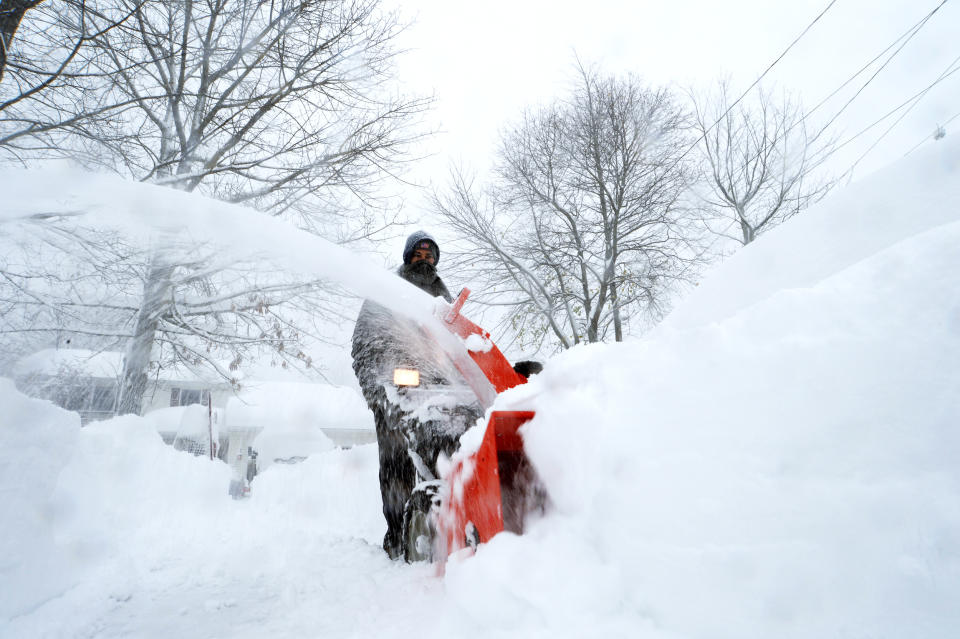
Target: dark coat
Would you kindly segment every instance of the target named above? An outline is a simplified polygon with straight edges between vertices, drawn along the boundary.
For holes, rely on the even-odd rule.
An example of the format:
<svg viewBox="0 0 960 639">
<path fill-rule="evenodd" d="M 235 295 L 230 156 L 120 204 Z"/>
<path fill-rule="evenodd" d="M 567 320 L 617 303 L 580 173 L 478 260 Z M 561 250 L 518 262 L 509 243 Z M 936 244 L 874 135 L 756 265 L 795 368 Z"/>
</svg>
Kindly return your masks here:
<svg viewBox="0 0 960 639">
<path fill-rule="evenodd" d="M 456 449 L 458 436 L 476 415 L 472 413 L 462 415 L 458 426 L 452 429 L 449 424 L 437 424 L 420 421 L 404 411 L 391 398 L 393 372 L 396 367 L 413 367 L 420 370 L 422 380 L 451 378 L 450 364 L 442 354 L 438 356 L 436 346 L 413 321 L 396 315 L 381 305 L 367 299 L 361 308 L 352 338 L 353 367 L 367 403 L 374 414 L 378 442 L 380 466 L 380 480 L 384 514 L 388 527 L 384 540 L 384 548 L 393 558 L 401 554 L 401 533 L 404 507 L 415 486 L 416 472 L 407 450 L 415 450 L 432 472 L 436 472 L 435 462 L 440 453 L 450 454 Z M 422 262 L 415 265 L 405 264 L 398 268 L 397 274 L 434 296 L 452 301 L 449 291 L 434 269 Z"/>
<path fill-rule="evenodd" d="M 366 299 L 361 308 L 352 337 L 352 349 L 353 367 L 368 406 L 380 405 L 384 402 L 383 384 L 391 381 L 394 368 L 404 364 L 411 365 L 422 362 L 427 369 L 431 368 L 426 356 L 431 349 L 420 329 L 412 321 L 394 314 L 390 310 L 375 302 Z M 442 297 L 450 303 L 452 298 L 441 278 L 435 272 L 424 274 L 415 269 L 416 265 L 405 264 L 398 267 L 397 274 L 435 297 Z"/>
</svg>

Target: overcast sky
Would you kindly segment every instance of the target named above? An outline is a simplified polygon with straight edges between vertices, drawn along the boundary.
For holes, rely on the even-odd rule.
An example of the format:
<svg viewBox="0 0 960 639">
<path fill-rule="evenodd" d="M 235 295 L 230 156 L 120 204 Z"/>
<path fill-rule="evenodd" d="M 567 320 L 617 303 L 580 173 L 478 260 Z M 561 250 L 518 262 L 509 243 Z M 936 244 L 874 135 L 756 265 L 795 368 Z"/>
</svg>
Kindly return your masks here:
<svg viewBox="0 0 960 639">
<path fill-rule="evenodd" d="M 449 162 L 458 161 L 481 172 L 488 167 L 501 127 L 518 117 L 523 107 L 560 96 L 571 83 L 575 56 L 608 72 L 634 71 L 651 84 L 681 88 L 709 84 L 727 74 L 739 96 L 827 6 L 830 0 L 675 0 L 671 1 L 581 0 L 488 0 L 484 2 L 452 2 L 448 0 L 420 0 L 400 6 L 403 14 L 413 22 L 400 43 L 411 50 L 400 58 L 401 79 L 406 88 L 436 94 L 437 104 L 428 121 L 443 132 L 432 141 L 433 159 L 418 164 L 415 174 L 418 181 L 432 179 L 443 184 Z M 838 0 L 770 73 L 764 83 L 797 93 L 807 108 L 814 106 L 934 8 L 941 0 Z M 960 54 L 960 0 L 946 3 L 836 122 L 842 142 L 935 80 Z M 895 160 L 960 110 L 960 71 L 933 88 L 858 166 L 855 180 Z M 844 172 L 901 113 L 897 113 L 836 154 L 835 171 Z M 878 67 L 877 63 L 816 113 L 823 122 L 833 115 Z M 960 116 L 947 126 L 948 132 L 960 132 Z"/>
</svg>

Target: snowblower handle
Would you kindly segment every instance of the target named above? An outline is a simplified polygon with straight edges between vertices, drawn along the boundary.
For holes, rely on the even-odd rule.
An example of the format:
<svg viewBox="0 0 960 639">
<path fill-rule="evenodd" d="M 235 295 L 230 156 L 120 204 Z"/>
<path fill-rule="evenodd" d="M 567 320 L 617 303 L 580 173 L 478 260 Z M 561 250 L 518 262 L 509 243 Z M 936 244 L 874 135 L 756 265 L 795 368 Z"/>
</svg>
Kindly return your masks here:
<svg viewBox="0 0 960 639">
<path fill-rule="evenodd" d="M 449 324 L 451 324 L 457 319 L 458 315 L 469 295 L 470 291 L 468 288 L 464 287 L 461 291 L 457 298 L 453 303 L 444 320 Z"/>
</svg>

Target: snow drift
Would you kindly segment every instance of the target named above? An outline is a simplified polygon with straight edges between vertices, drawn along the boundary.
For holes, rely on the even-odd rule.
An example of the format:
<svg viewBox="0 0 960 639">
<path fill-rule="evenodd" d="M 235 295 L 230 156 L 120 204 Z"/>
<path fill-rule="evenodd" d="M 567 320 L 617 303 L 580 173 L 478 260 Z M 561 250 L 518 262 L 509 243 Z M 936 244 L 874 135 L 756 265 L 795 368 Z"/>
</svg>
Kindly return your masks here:
<svg viewBox="0 0 960 639">
<path fill-rule="evenodd" d="M 50 501 L 59 474 L 70 458 L 79 433 L 80 419 L 78 414 L 65 411 L 43 401 L 29 399 L 19 394 L 11 380 L 0 379 L 0 498 L 6 512 L 0 537 L 0 619 L 32 607 L 64 587 L 62 560 L 64 554 L 54 543 L 50 520 L 56 516 Z"/>
<path fill-rule="evenodd" d="M 960 142 L 948 140 L 838 194 L 744 250 L 719 268 L 650 337 L 624 344 L 575 348 L 553 359 L 531 383 L 501 395 L 496 408 L 534 408 L 538 415 L 525 429 L 528 452 L 546 484 L 555 508 L 521 537 L 503 533 L 466 561 L 449 561 L 443 581 L 424 567 L 390 563 L 378 548 L 381 532 L 374 446 L 321 453 L 296 466 L 276 465 L 254 480 L 251 500 L 231 502 L 219 466 L 161 447 L 157 440 L 113 420 L 91 430 L 64 423 L 53 434 L 43 425 L 65 419 L 60 411 L 19 397 L 9 384 L 0 387 L 2 404 L 20 406 L 16 420 L 3 419 L 3 465 L 33 454 L 38 462 L 14 467 L 3 475 L 5 495 L 21 491 L 41 510 L 75 503 L 69 517 L 34 517 L 4 530 L 4 549 L 33 547 L 21 564 L 0 566 L 0 583 L 28 583 L 23 569 L 40 565 L 38 548 L 64 554 L 87 540 L 100 540 L 74 564 L 85 580 L 36 576 L 32 595 L 7 608 L 3 636 L 354 636 L 420 636 L 823 637 L 954 637 L 960 624 L 960 430 L 960 190 Z M 149 464 L 122 463 L 113 459 L 130 449 L 153 459 Z M 188 477 L 165 489 L 157 478 Z M 36 452 L 52 436 L 51 455 Z"/>
<path fill-rule="evenodd" d="M 719 323 L 683 331 L 665 327 L 650 339 L 624 346 L 581 349 L 557 358 L 515 404 L 538 411 L 527 432 L 528 452 L 545 479 L 558 511 L 521 545 L 491 542 L 474 564 L 464 564 L 456 578 L 468 589 L 502 591 L 502 582 L 485 583 L 483 562 L 494 561 L 524 575 L 537 575 L 535 584 L 566 583 L 565 595 L 576 602 L 596 598 L 595 579 L 584 579 L 575 563 L 603 570 L 603 583 L 617 586 L 589 607 L 551 600 L 547 605 L 558 630 L 571 627 L 580 614 L 596 614 L 603 620 L 630 610 L 647 622 L 687 637 L 791 636 L 831 636 L 845 629 L 877 637 L 950 637 L 960 625 L 960 475 L 956 462 L 960 439 L 960 289 L 954 285 L 960 261 L 960 223 L 952 223 L 905 240 L 805 289 L 783 290 Z M 552 562 L 558 556 L 575 558 L 573 562 Z"/>
</svg>

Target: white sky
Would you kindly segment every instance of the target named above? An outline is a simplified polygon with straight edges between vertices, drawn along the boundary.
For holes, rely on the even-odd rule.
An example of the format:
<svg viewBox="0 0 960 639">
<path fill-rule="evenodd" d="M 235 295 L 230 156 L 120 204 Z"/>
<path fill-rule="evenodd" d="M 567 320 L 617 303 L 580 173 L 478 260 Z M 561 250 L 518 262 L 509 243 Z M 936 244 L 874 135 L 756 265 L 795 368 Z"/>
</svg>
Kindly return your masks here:
<svg viewBox="0 0 960 639">
<path fill-rule="evenodd" d="M 406 4 L 393 0 L 413 23 L 400 42 L 409 51 L 400 58 L 400 74 L 405 89 L 436 94 L 437 104 L 428 121 L 442 131 L 430 146 L 435 156 L 418 164 L 413 175 L 416 181 L 445 183 L 448 164 L 455 160 L 482 172 L 489 166 L 500 128 L 518 117 L 523 107 L 561 95 L 572 80 L 574 52 L 586 63 L 610 72 L 634 71 L 651 83 L 682 87 L 710 83 L 728 74 L 738 94 L 752 83 L 828 4 L 828 0 L 761 1 L 757 0 L 591 1 L 491 0 L 481 3 L 426 0 Z M 941 0 L 839 0 L 770 73 L 764 83 L 797 93 L 807 108 L 814 106 L 937 5 Z M 836 122 L 843 141 L 934 81 L 960 53 L 960 2 L 947 2 Z M 859 164 L 855 180 L 901 157 L 939 124 L 960 112 L 960 76 L 959 72 L 932 89 L 897 127 Z M 835 171 L 844 172 L 900 114 L 896 114 L 837 154 Z M 817 112 L 821 122 L 831 117 L 870 75 L 868 71 Z M 960 132 L 960 117 L 946 129 Z M 419 205 L 410 201 L 408 211 L 416 216 Z"/>
</svg>

